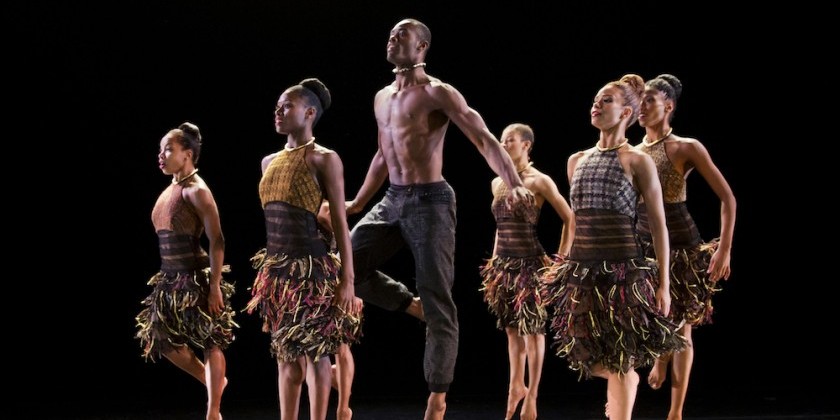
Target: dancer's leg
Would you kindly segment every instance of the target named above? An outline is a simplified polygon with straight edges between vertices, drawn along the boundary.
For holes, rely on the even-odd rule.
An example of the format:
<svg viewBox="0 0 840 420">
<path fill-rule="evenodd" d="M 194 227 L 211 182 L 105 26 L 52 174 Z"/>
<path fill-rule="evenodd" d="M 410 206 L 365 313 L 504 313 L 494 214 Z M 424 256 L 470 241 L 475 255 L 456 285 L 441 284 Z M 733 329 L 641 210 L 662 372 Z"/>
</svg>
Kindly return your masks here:
<svg viewBox="0 0 840 420">
<path fill-rule="evenodd" d="M 505 330 L 508 342 L 509 370 L 509 386 L 505 419 L 510 420 L 513 416 L 519 403 L 526 395 L 529 391 L 525 384 L 525 371 L 527 355 L 526 350 L 526 343 L 524 338 L 520 336 L 515 328 L 507 327 Z"/>
</svg>

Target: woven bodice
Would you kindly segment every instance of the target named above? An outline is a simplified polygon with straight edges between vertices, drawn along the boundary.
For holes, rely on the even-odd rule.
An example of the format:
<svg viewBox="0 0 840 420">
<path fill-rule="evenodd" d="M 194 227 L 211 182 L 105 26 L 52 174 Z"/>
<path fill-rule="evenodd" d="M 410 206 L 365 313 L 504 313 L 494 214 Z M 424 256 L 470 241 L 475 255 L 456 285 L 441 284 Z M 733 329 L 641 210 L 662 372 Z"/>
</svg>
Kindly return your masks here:
<svg viewBox="0 0 840 420">
<path fill-rule="evenodd" d="M 524 257 L 544 254 L 544 250 L 539 241 L 536 228 L 540 210 L 535 203 L 523 203 L 508 209 L 506 202 L 509 191 L 505 182 L 499 182 L 493 192 L 494 197 L 491 207 L 497 226 L 496 256 Z"/>
<path fill-rule="evenodd" d="M 259 192 L 262 205 L 264 209 L 268 203 L 278 201 L 287 203 L 306 210 L 314 214 L 318 213 L 323 197 L 321 189 L 317 181 L 312 175 L 305 161 L 307 146 L 293 149 L 283 149 L 270 163 L 264 173 L 259 185 Z"/>
<path fill-rule="evenodd" d="M 630 180 L 628 180 L 618 159 L 618 150 L 603 151 L 595 150 L 583 159 L 575 169 L 572 178 L 570 191 L 571 205 L 574 212 L 583 209 L 591 209 L 612 210 L 635 219 L 636 206 L 638 195 Z"/>
</svg>

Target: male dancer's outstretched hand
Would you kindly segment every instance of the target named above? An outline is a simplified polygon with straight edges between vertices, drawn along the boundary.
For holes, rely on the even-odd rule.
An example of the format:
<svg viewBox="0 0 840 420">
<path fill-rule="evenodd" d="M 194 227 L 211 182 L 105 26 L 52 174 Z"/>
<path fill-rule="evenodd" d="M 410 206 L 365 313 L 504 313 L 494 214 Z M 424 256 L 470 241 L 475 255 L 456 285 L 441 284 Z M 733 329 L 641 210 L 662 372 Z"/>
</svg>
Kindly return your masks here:
<svg viewBox="0 0 840 420">
<path fill-rule="evenodd" d="M 519 205 L 524 205 L 530 207 L 535 204 L 535 197 L 533 193 L 524 186 L 520 185 L 510 190 L 510 192 L 507 197 L 506 202 L 508 209 L 512 209 Z"/>
</svg>

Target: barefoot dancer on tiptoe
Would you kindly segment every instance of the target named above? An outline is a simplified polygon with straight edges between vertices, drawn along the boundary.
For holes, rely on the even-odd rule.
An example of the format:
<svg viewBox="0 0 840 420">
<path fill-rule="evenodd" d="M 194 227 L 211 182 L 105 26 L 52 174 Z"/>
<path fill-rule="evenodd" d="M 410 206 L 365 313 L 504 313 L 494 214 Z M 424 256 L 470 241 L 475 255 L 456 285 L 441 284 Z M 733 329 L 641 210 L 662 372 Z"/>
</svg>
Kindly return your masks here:
<svg viewBox="0 0 840 420">
<path fill-rule="evenodd" d="M 681 420 L 695 351 L 692 335 L 693 328 L 711 323 L 713 310 L 712 295 L 719 290 L 717 280 L 730 278 L 730 256 L 735 224 L 736 200 L 726 180 L 713 162 L 705 147 L 695 139 L 677 136 L 670 125 L 682 90 L 682 83 L 673 75 L 663 74 L 647 82 L 638 123 L 647 130 L 644 139 L 636 148 L 650 155 L 656 163 L 659 178 L 662 185 L 666 219 L 671 249 L 671 264 L 670 269 L 672 305 L 671 316 L 675 321 L 685 321 L 682 332 L 688 341 L 688 347 L 683 351 L 665 354 L 656 361 L 648 377 L 648 384 L 655 389 L 659 389 L 666 378 L 668 366 L 671 365 L 671 402 L 667 420 Z M 704 243 L 686 205 L 686 177 L 696 169 L 720 199 L 720 238 Z M 648 256 L 653 255 L 645 203 L 639 202 L 637 228 Z"/>
</svg>

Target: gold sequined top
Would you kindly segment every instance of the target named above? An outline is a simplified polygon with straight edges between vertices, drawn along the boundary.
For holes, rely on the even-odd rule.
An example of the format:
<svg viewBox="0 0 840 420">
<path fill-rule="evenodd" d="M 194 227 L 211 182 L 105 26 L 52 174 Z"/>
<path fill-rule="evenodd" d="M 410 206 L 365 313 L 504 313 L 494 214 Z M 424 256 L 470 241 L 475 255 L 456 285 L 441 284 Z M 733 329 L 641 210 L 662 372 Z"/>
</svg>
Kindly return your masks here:
<svg viewBox="0 0 840 420">
<path fill-rule="evenodd" d="M 643 142 L 641 150 L 650 155 L 653 159 L 656 165 L 663 193 L 664 203 L 674 203 L 685 202 L 687 198 L 686 183 L 684 176 L 678 172 L 668 157 L 665 148 L 665 142 L 661 141 L 651 146 Z"/>
<path fill-rule="evenodd" d="M 306 153 L 309 143 L 293 149 L 284 149 L 273 159 L 265 171 L 259 185 L 259 192 L 263 208 L 268 202 L 281 201 L 304 209 L 317 215 L 323 197 L 321 189 L 317 181 L 311 174 L 305 160 Z"/>
</svg>

